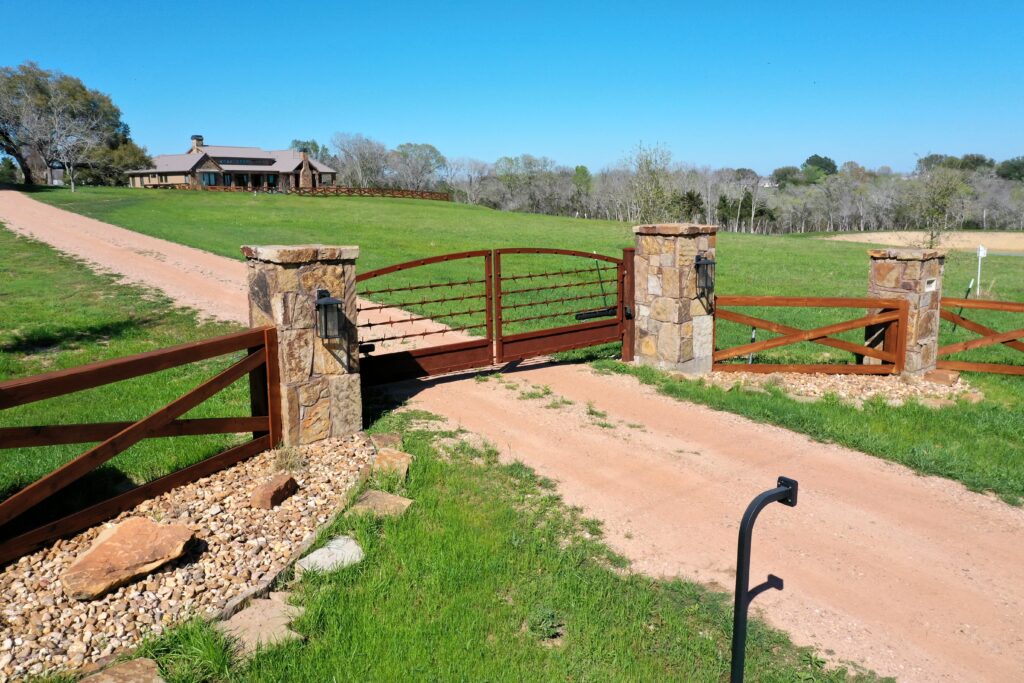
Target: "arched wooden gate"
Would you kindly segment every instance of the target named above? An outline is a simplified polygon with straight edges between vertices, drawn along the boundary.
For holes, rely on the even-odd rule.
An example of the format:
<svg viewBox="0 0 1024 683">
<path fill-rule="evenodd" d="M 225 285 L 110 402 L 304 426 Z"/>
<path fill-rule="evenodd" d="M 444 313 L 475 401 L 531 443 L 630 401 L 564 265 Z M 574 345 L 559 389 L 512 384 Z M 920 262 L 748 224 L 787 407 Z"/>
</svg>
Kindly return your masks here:
<svg viewBox="0 0 1024 683">
<path fill-rule="evenodd" d="M 623 358 L 631 360 L 633 347 L 632 301 L 633 287 L 633 249 L 625 249 L 622 258 L 570 250 L 533 248 L 509 248 L 455 253 L 402 263 L 358 275 L 357 282 L 361 360 L 360 369 L 364 384 L 375 384 L 477 368 L 612 342 L 623 341 Z"/>
</svg>

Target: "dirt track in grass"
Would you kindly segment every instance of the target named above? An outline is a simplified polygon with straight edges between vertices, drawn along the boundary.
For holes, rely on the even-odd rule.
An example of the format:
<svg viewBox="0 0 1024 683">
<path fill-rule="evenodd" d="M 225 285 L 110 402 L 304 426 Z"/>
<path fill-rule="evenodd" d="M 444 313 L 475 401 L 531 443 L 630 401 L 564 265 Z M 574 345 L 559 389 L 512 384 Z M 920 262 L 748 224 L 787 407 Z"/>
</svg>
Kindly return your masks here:
<svg viewBox="0 0 1024 683">
<path fill-rule="evenodd" d="M 661 396 L 629 377 L 598 375 L 585 366 L 551 366 L 535 363 L 505 374 L 505 381 L 476 382 L 471 376 L 442 378 L 395 386 L 413 402 L 491 440 L 506 459 L 518 459 L 557 481 L 566 500 L 605 522 L 609 542 L 641 571 L 660 576 L 679 576 L 732 589 L 737 523 L 747 502 L 783 474 L 800 480 L 800 503 L 793 509 L 773 505 L 762 514 L 754 539 L 752 581 L 757 582 L 770 572 L 785 578 L 786 590 L 760 595 L 754 608 L 796 640 L 904 681 L 1018 681 L 1024 668 L 1024 542 L 1024 511 L 950 481 L 917 475 L 907 469 L 849 449 L 816 443 L 803 435 Z M 214 317 L 245 322 L 245 264 L 132 232 L 42 204 L 14 192 L 0 191 L 0 220 L 13 229 L 138 282 L 162 290 L 174 300 Z M 549 386 L 554 394 L 540 399 L 518 398 L 530 385 Z M 557 395 L 574 403 L 546 408 Z M 606 416 L 587 413 L 587 402 Z"/>
</svg>

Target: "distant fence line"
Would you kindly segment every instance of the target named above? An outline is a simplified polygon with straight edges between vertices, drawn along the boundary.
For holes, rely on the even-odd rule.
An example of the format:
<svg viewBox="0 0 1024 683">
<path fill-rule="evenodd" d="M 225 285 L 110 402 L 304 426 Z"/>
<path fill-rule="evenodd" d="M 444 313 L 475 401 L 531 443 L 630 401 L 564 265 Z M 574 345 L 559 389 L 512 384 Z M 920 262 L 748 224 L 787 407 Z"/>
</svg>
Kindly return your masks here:
<svg viewBox="0 0 1024 683">
<path fill-rule="evenodd" d="M 266 192 L 294 194 L 300 196 L 350 196 L 373 197 L 408 198 L 442 201 L 452 201 L 451 193 L 387 188 L 364 188 L 356 187 L 324 186 L 312 188 L 293 188 L 289 190 L 269 188 L 265 188 L 261 186 L 247 187 L 239 186 L 197 185 L 173 183 L 153 183 L 142 186 L 147 189 L 163 189 L 232 192 Z"/>
<path fill-rule="evenodd" d="M 375 197 L 408 198 L 447 201 L 451 201 L 451 193 L 387 188 L 366 188 L 331 186 L 323 186 L 312 188 L 298 188 L 291 190 L 291 193 L 303 196 L 352 196 Z"/>
</svg>

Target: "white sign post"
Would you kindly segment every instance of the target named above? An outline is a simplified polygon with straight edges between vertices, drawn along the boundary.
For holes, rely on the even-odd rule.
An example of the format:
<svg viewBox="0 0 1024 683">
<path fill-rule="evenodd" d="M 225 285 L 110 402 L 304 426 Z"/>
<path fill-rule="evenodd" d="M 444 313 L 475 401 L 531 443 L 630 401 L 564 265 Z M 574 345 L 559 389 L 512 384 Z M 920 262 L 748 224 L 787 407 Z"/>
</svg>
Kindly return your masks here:
<svg viewBox="0 0 1024 683">
<path fill-rule="evenodd" d="M 987 250 L 984 246 L 979 244 L 977 254 L 978 261 L 977 270 L 977 278 L 976 278 L 978 289 L 979 295 L 981 291 L 981 273 L 982 261 L 987 255 Z"/>
</svg>

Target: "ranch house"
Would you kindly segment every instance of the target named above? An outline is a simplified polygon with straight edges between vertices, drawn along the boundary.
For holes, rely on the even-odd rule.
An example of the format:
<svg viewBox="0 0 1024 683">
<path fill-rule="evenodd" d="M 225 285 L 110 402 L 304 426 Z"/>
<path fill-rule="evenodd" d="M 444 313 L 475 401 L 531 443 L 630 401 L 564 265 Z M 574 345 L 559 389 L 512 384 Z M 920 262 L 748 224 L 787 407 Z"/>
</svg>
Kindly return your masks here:
<svg viewBox="0 0 1024 683">
<path fill-rule="evenodd" d="M 133 170 L 128 172 L 130 186 L 135 188 L 180 186 L 203 187 L 229 187 L 268 191 L 288 191 L 294 188 L 307 188 L 334 185 L 337 173 L 334 169 L 308 157 L 306 152 L 290 150 L 269 151 L 254 147 L 205 145 L 202 135 L 193 135 L 188 153 L 153 156 L 153 168 Z"/>
</svg>

